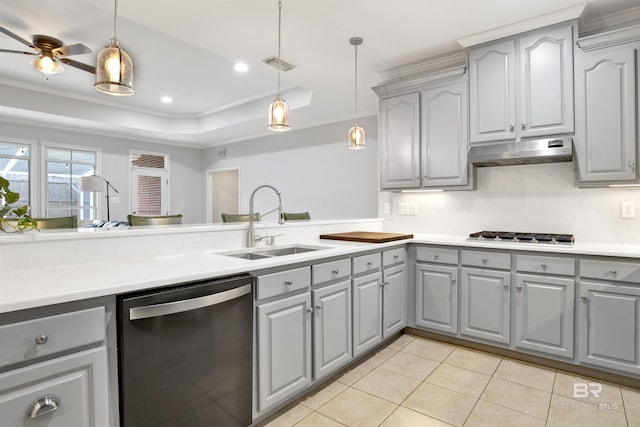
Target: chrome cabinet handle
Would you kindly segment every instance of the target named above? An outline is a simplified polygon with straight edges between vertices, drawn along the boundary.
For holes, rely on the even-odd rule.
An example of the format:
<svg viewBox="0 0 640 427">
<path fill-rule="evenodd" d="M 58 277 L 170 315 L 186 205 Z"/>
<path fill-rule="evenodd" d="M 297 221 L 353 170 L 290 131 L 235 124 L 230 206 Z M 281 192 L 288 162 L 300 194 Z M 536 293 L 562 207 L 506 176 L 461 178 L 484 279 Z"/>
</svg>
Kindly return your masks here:
<svg viewBox="0 0 640 427">
<path fill-rule="evenodd" d="M 49 395 L 41 398 L 37 400 L 32 403 L 27 411 L 27 415 L 32 419 L 36 418 L 42 415 L 55 411 L 59 409 L 60 403 L 59 399 L 54 396 Z"/>
<path fill-rule="evenodd" d="M 521 130 L 526 130 L 526 126 L 525 122 L 521 122 Z"/>
<path fill-rule="evenodd" d="M 306 312 L 310 314 L 312 314 L 314 312 L 313 308 L 307 308 Z"/>
<path fill-rule="evenodd" d="M 371 267 L 372 266 L 372 262 L 368 262 L 366 263 L 367 267 Z"/>
<path fill-rule="evenodd" d="M 293 284 L 292 280 L 285 280 L 284 283 L 287 286 L 291 286 Z"/>
<path fill-rule="evenodd" d="M 339 271 L 339 269 L 334 269 L 336 270 L 332 270 L 332 274 L 334 275 L 338 275 Z"/>
<path fill-rule="evenodd" d="M 514 130 L 514 125 L 512 125 L 514 124 L 510 125 L 509 130 L 511 132 L 515 131 Z"/>
<path fill-rule="evenodd" d="M 35 341 L 36 345 L 41 345 L 45 344 L 48 340 L 48 336 L 44 334 L 43 334 L 36 336 Z"/>
<path fill-rule="evenodd" d="M 394 261 L 396 261 L 400 258 L 399 257 L 398 255 L 394 255 Z"/>
<path fill-rule="evenodd" d="M 316 305 L 315 308 L 316 310 L 320 310 L 323 308 L 319 305 Z"/>
</svg>

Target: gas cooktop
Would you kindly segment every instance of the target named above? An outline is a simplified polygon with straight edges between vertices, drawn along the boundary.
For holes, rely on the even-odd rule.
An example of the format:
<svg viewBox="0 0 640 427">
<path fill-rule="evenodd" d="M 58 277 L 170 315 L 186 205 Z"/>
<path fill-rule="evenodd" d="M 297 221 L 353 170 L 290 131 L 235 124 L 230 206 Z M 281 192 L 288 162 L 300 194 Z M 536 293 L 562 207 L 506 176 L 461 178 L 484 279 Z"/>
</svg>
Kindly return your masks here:
<svg viewBox="0 0 640 427">
<path fill-rule="evenodd" d="M 574 236 L 570 234 L 533 233 L 529 232 L 517 232 L 495 231 L 480 231 L 482 232 L 471 233 L 469 236 L 469 240 L 483 241 L 490 241 L 510 243 L 552 244 L 572 245 L 574 242 Z"/>
</svg>

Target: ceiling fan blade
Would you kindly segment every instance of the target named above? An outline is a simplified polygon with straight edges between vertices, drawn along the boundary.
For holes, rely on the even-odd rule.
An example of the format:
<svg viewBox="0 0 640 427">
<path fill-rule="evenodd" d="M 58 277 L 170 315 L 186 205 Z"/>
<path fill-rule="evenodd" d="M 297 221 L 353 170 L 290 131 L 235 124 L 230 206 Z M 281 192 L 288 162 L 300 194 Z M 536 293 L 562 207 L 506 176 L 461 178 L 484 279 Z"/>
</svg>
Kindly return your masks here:
<svg viewBox="0 0 640 427">
<path fill-rule="evenodd" d="M 57 55 L 66 56 L 91 53 L 93 51 L 86 46 L 82 44 L 78 43 L 73 45 L 63 46 L 58 48 L 52 49 L 52 52 Z"/>
<path fill-rule="evenodd" d="M 32 52 L 19 51 L 15 50 L 0 49 L 0 52 L 7 53 L 15 53 L 29 55 L 36 55 L 36 53 Z"/>
<path fill-rule="evenodd" d="M 0 32 L 1 32 L 26 45 L 34 49 L 39 49 L 35 46 L 31 42 L 24 39 L 10 31 L 2 27 L 0 27 Z"/>
<path fill-rule="evenodd" d="M 57 58 L 63 63 L 76 68 L 95 74 L 96 70 L 94 66 L 93 66 L 76 61 L 66 58 Z"/>
</svg>

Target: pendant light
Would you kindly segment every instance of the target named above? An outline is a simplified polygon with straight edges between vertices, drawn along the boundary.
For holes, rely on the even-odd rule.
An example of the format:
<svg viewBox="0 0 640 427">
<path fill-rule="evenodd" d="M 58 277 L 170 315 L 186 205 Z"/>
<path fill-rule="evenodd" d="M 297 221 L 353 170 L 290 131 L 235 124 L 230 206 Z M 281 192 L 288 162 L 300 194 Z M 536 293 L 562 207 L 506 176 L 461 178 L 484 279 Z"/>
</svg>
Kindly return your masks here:
<svg viewBox="0 0 640 427">
<path fill-rule="evenodd" d="M 348 132 L 348 149 L 362 149 L 366 148 L 365 137 L 365 130 L 358 124 L 358 101 L 357 78 L 357 47 L 363 43 L 363 39 L 360 37 L 352 37 L 350 40 L 350 44 L 354 46 L 355 50 L 355 113 L 356 117 L 355 124 Z"/>
<path fill-rule="evenodd" d="M 130 57 L 121 47 L 117 35 L 117 0 L 114 0 L 115 5 L 114 12 L 114 35 L 110 40 L 109 44 L 98 53 L 96 63 L 96 80 L 95 87 L 98 91 L 115 96 L 126 96 L 134 94 L 133 83 L 133 63 Z"/>
<path fill-rule="evenodd" d="M 278 91 L 275 99 L 271 104 L 269 108 L 269 122 L 268 129 L 274 131 L 287 131 L 291 129 L 289 122 L 289 108 L 286 102 L 282 97 L 280 93 L 281 54 L 281 27 L 282 5 L 281 0 L 279 0 L 278 4 L 279 17 L 278 24 Z"/>
</svg>

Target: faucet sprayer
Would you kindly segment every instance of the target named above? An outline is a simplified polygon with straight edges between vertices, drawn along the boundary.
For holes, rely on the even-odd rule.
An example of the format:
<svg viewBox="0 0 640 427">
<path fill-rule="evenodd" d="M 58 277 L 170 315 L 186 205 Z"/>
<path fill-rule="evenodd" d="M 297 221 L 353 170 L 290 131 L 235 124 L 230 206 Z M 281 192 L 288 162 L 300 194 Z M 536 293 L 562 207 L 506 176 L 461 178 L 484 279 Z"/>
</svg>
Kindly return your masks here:
<svg viewBox="0 0 640 427">
<path fill-rule="evenodd" d="M 262 185 L 255 188 L 252 192 L 250 196 L 250 206 L 249 227 L 247 231 L 247 247 L 255 247 L 255 240 L 261 240 L 264 236 L 256 236 L 254 230 L 254 197 L 257 191 L 262 188 L 269 188 L 273 190 L 277 195 L 279 200 L 278 207 L 260 216 L 265 216 L 268 214 L 277 210 L 278 212 L 278 224 L 283 224 L 284 222 L 283 208 L 282 206 L 281 193 L 276 188 L 270 185 Z"/>
</svg>

